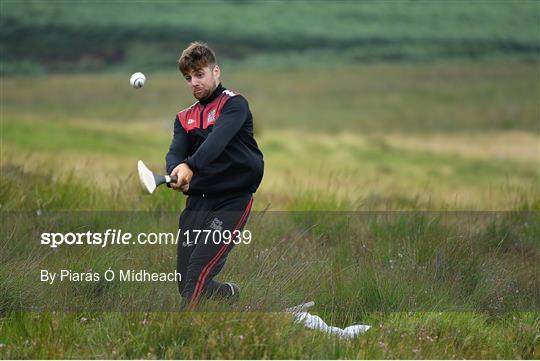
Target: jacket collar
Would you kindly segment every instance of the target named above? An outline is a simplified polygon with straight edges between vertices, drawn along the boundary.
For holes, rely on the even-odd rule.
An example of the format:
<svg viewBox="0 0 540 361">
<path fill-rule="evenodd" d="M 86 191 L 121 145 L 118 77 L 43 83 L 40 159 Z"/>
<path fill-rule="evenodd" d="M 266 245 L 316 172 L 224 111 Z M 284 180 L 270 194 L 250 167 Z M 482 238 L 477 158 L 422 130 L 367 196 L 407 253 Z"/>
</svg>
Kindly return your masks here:
<svg viewBox="0 0 540 361">
<path fill-rule="evenodd" d="M 225 90 L 227 90 L 221 85 L 223 84 L 219 83 L 215 90 L 214 90 L 210 96 L 202 100 L 199 100 L 199 103 L 204 106 L 205 106 L 210 103 L 215 99 Z"/>
</svg>

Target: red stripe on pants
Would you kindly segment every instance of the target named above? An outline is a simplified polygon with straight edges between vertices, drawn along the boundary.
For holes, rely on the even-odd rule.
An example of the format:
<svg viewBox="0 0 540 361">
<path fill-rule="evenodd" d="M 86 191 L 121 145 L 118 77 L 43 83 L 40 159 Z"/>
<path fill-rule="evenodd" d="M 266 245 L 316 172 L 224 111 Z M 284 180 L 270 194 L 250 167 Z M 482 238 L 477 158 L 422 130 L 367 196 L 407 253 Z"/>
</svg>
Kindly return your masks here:
<svg viewBox="0 0 540 361">
<path fill-rule="evenodd" d="M 206 277 L 215 266 L 215 265 L 230 245 L 230 243 L 226 244 L 223 244 L 217 253 L 203 269 L 198 278 L 194 293 L 191 298 L 191 302 L 189 303 L 195 304 L 198 300 L 203 288 Z M 253 199 L 252 196 L 242 216 L 232 232 L 234 234 L 235 231 L 239 229 L 249 213 L 252 203 Z"/>
</svg>

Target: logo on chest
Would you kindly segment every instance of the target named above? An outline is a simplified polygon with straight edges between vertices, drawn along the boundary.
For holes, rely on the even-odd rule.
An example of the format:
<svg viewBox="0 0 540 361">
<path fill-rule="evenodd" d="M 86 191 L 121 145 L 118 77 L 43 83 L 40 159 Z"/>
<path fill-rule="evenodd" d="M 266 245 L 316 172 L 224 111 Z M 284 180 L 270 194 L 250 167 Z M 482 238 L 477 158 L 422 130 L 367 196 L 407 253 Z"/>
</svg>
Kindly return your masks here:
<svg viewBox="0 0 540 361">
<path fill-rule="evenodd" d="M 216 110 L 214 109 L 208 113 L 208 117 L 207 124 L 210 125 L 215 123 L 216 121 Z"/>
</svg>

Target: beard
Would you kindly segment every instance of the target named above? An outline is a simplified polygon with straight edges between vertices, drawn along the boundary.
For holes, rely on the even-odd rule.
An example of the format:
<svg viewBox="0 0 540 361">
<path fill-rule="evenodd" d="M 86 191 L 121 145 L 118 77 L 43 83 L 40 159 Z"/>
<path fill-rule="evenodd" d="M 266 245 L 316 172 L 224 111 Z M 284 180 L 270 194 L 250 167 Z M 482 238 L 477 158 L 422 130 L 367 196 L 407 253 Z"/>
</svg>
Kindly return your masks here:
<svg viewBox="0 0 540 361">
<path fill-rule="evenodd" d="M 211 91 L 207 89 L 202 89 L 198 91 L 193 91 L 193 96 L 198 100 L 203 100 L 209 97 L 211 93 Z"/>
</svg>

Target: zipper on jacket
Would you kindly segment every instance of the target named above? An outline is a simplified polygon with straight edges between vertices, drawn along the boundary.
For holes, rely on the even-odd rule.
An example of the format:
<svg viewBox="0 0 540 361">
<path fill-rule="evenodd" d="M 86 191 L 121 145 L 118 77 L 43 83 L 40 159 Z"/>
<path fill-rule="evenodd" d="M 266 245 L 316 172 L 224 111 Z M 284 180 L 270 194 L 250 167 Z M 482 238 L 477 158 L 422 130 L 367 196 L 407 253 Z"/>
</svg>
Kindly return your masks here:
<svg viewBox="0 0 540 361">
<path fill-rule="evenodd" d="M 206 105 L 204 105 L 200 113 L 200 129 L 203 130 L 203 118 L 204 112 Z"/>
</svg>

